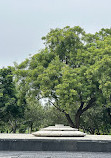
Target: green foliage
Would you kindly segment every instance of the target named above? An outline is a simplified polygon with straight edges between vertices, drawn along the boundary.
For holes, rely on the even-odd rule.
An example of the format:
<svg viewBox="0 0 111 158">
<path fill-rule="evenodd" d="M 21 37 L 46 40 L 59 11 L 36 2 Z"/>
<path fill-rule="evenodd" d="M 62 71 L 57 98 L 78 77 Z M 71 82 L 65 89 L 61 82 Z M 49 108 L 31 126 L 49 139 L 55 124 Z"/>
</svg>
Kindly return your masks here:
<svg viewBox="0 0 111 158">
<path fill-rule="evenodd" d="M 16 121 L 20 116 L 20 109 L 18 105 L 17 107 L 17 100 L 16 93 L 15 84 L 13 80 L 13 74 L 12 72 L 13 68 L 9 67 L 8 68 L 4 68 L 0 69 L 0 120 L 5 123 L 5 122 L 8 123 L 12 124 L 12 122 L 16 122 Z M 12 130 L 14 133 L 16 129 L 12 129 Z"/>
<path fill-rule="evenodd" d="M 27 108 L 25 110 L 24 114 L 24 118 L 25 124 L 26 124 L 29 129 L 30 127 L 30 132 L 34 130 L 34 129 L 38 129 L 41 125 L 44 117 L 44 112 L 43 108 L 39 102 L 33 98 L 28 98 L 27 101 Z"/>
<path fill-rule="evenodd" d="M 47 98 L 50 104 L 51 104 L 66 116 L 71 126 L 79 128 L 80 123 L 80 119 L 83 114 L 87 113 L 87 110 L 91 109 L 90 114 L 94 111 L 95 107 L 102 109 L 103 107 L 110 108 L 111 94 L 111 77 L 110 79 L 111 71 L 111 29 L 102 29 L 98 32 L 94 34 L 86 34 L 84 30 L 78 26 L 71 28 L 68 26 L 62 29 L 52 29 L 46 36 L 42 38 L 44 40 L 45 48 L 38 53 L 33 56 L 29 59 L 17 66 L 15 71 L 17 82 L 21 90 L 24 86 L 25 93 L 23 98 L 33 97 L 36 99 Z M 95 116 L 91 115 L 91 117 L 97 117 L 95 112 Z"/>
<path fill-rule="evenodd" d="M 111 122 L 110 118 L 108 114 L 108 109 L 105 107 L 100 107 L 94 106 L 93 108 L 86 111 L 81 118 L 81 126 L 80 124 L 81 128 L 85 131 L 84 132 L 92 134 L 109 134 L 110 132 L 111 126 Z"/>
<path fill-rule="evenodd" d="M 56 124 L 61 124 L 68 125 L 68 123 L 63 113 L 58 110 L 53 106 L 52 106 L 49 104 L 48 104 L 44 106 L 44 113 L 43 117 L 44 115 L 41 126 L 42 128 L 47 126 L 51 126 L 52 124 L 52 126 Z"/>
</svg>

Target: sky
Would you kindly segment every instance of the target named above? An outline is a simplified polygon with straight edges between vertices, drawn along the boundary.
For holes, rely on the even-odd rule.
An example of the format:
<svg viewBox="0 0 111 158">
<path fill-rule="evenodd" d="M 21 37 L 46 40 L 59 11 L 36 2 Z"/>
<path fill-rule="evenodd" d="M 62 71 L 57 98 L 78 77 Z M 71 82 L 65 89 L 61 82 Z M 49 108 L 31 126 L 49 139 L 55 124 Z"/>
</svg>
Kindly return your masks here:
<svg viewBox="0 0 111 158">
<path fill-rule="evenodd" d="M 72 26 L 70 27 L 78 26 L 82 27 L 87 33 L 94 33 L 102 28 L 111 28 L 111 0 L 0 0 L 0 68 L 9 66 L 13 66 L 13 63 L 16 62 L 19 64 L 31 55 L 38 53 L 40 49 L 44 48 L 43 41 L 40 39 L 44 36 L 49 32 L 51 28 L 62 28 L 66 26 Z"/>
</svg>

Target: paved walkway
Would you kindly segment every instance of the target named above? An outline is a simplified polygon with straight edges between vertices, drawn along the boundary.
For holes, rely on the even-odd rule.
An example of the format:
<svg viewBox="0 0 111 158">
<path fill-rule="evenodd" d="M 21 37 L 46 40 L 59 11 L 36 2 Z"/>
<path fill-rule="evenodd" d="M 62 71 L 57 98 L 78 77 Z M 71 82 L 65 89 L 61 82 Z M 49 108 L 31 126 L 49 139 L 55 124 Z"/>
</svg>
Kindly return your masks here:
<svg viewBox="0 0 111 158">
<path fill-rule="evenodd" d="M 0 134 L 0 139 L 68 139 L 66 140 L 70 139 L 75 140 L 73 139 L 78 140 L 107 140 L 111 141 L 111 135 L 87 135 L 84 137 L 36 137 L 31 134 Z"/>
<path fill-rule="evenodd" d="M 90 153 L 86 152 L 0 152 L 0 158 L 111 158 L 111 153 L 92 153 L 88 152 Z"/>
</svg>

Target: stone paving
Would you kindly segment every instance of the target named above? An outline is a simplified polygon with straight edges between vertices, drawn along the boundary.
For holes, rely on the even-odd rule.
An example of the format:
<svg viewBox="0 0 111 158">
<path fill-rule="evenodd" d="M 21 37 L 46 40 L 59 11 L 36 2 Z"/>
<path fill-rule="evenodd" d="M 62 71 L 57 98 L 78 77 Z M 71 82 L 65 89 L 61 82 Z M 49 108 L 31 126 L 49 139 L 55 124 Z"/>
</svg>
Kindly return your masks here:
<svg viewBox="0 0 111 158">
<path fill-rule="evenodd" d="M 93 152 L 95 153 L 87 152 L 0 152 L 0 158 L 111 158 L 111 153 L 97 153 Z"/>
<path fill-rule="evenodd" d="M 68 139 L 66 140 L 70 139 L 75 140 L 73 139 L 80 140 L 107 140 L 111 141 L 111 135 L 87 135 L 84 137 L 36 137 L 31 134 L 0 134 L 0 139 Z"/>
</svg>

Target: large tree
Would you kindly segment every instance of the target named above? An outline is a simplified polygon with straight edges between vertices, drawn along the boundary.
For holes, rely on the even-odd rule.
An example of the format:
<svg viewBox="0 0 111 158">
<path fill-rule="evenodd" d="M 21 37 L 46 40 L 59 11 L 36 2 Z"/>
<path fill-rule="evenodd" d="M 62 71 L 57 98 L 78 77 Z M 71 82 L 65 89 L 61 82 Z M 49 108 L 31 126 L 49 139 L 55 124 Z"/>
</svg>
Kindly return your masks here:
<svg viewBox="0 0 111 158">
<path fill-rule="evenodd" d="M 42 38 L 45 42 L 45 48 L 38 53 L 33 56 L 28 60 L 28 59 L 16 67 L 16 75 L 24 79 L 26 83 L 26 87 L 28 88 L 27 95 L 35 95 L 35 99 L 48 98 L 49 103 L 56 107 L 59 110 L 64 113 L 68 121 L 71 126 L 79 128 L 81 115 L 90 108 L 93 108 L 93 106 L 108 106 L 110 109 L 110 84 L 111 80 L 110 77 L 110 73 L 111 65 L 110 67 L 111 53 L 111 29 L 101 29 L 100 32 L 93 34 L 86 34 L 82 28 L 75 26 L 77 27 L 70 28 L 69 26 L 62 29 L 52 29 L 46 36 Z"/>
</svg>

